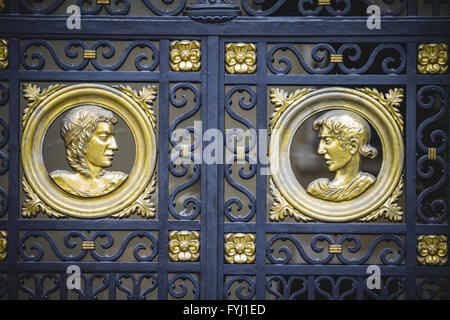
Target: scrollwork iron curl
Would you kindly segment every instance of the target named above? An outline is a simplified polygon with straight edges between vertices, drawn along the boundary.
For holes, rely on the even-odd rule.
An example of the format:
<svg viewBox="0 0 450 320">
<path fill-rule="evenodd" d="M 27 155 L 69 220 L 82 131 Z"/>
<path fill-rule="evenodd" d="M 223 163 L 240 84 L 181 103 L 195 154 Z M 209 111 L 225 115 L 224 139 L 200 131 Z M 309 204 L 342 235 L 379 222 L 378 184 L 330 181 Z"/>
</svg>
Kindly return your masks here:
<svg viewBox="0 0 450 320">
<path fill-rule="evenodd" d="M 436 214 L 434 217 L 428 217 L 424 215 L 423 206 L 424 199 L 443 187 L 447 181 L 448 165 L 442 154 L 448 145 L 448 133 L 439 128 L 431 131 L 430 135 L 430 139 L 434 146 L 436 153 L 434 164 L 439 164 L 441 168 L 441 174 L 438 181 L 421 192 L 417 198 L 417 213 L 420 219 L 426 223 L 440 223 L 444 221 L 448 215 L 447 211 L 448 205 L 446 200 L 442 199 L 435 199 L 430 202 L 431 213 Z M 417 91 L 417 104 L 419 108 L 428 110 L 436 105 L 436 99 L 433 94 L 440 96 L 440 107 L 439 112 L 425 120 L 417 127 L 417 142 L 419 149 L 423 152 L 428 153 L 429 148 L 423 140 L 425 129 L 443 118 L 447 112 L 448 106 L 448 94 L 443 88 L 436 86 L 424 86 Z M 430 164 L 428 155 L 423 155 L 417 161 L 417 175 L 423 179 L 431 179 L 437 175 L 434 167 Z M 429 164 L 426 167 L 425 163 Z"/>
<path fill-rule="evenodd" d="M 399 247 L 398 252 L 398 256 L 395 260 L 386 258 L 387 256 L 394 253 L 392 248 L 387 247 L 381 252 L 380 257 L 381 262 L 385 265 L 399 265 L 403 260 L 405 256 L 406 251 L 404 241 L 399 237 L 395 235 L 380 235 L 375 238 L 370 244 L 368 249 L 363 257 L 359 259 L 350 259 L 344 258 L 342 253 L 336 254 L 340 262 L 347 265 L 360 265 L 366 263 L 370 258 L 373 254 L 376 248 L 381 242 L 386 241 L 392 241 L 396 243 Z M 347 248 L 349 252 L 356 253 L 360 251 L 361 245 L 361 241 L 359 237 L 355 235 L 343 235 L 338 239 L 336 243 L 341 245 L 347 241 L 354 241 L 355 245 Z"/>
<path fill-rule="evenodd" d="M 279 240 L 284 241 L 289 240 L 294 244 L 298 251 L 301 257 L 309 264 L 327 264 L 333 259 L 334 255 L 330 254 L 323 258 L 311 258 L 305 251 L 300 241 L 294 236 L 290 234 L 278 234 L 269 239 L 266 245 L 266 255 L 270 262 L 274 264 L 288 264 L 292 257 L 292 253 L 291 249 L 286 246 L 283 246 L 278 249 L 278 253 L 282 253 L 286 256 L 280 259 L 274 257 L 273 250 L 273 244 Z M 325 247 L 321 246 L 316 243 L 319 241 L 325 241 L 329 243 L 329 244 L 333 244 L 334 242 L 331 236 L 319 234 L 314 236 L 311 241 L 311 247 L 313 251 L 319 253 L 323 251 Z"/>
<path fill-rule="evenodd" d="M 328 13 L 334 16 L 344 16 L 349 13 L 351 8 L 351 4 L 350 0 L 336 0 L 336 6 L 340 3 L 344 4 L 344 9 L 335 9 L 331 4 L 326 6 L 320 5 L 318 0 L 300 0 L 298 4 L 298 8 L 299 12 L 306 16 L 316 16 L 322 12 L 324 7 Z M 314 9 L 310 10 L 305 9 L 305 4 L 309 4 L 312 8 L 316 2 L 316 6 Z"/>
<path fill-rule="evenodd" d="M 404 12 L 404 11 L 406 8 L 408 1 L 406 0 L 398 0 L 400 1 L 400 5 L 398 8 L 391 10 L 385 10 L 387 11 L 382 10 L 381 13 L 382 15 L 391 16 L 397 16 Z M 383 0 L 383 3 L 389 5 L 393 4 L 396 1 L 394 0 Z M 373 1 L 371 0 L 364 0 L 367 6 L 374 5 Z"/>
<path fill-rule="evenodd" d="M 350 277 L 346 276 L 338 277 L 336 281 L 330 276 L 320 276 L 315 279 L 314 287 L 317 293 L 319 293 L 325 297 L 330 300 L 344 300 L 348 296 L 356 291 L 357 287 L 357 281 L 355 277 Z M 331 286 L 331 293 L 327 292 L 320 287 L 320 285 L 323 280 L 325 280 L 329 282 Z M 341 291 L 341 286 L 344 281 L 350 281 L 351 285 L 351 288 L 342 292 Z"/>
<path fill-rule="evenodd" d="M 229 129 L 226 133 L 226 147 L 234 154 L 226 161 L 225 172 L 224 171 L 226 180 L 232 187 L 245 195 L 249 200 L 249 210 L 245 215 L 239 216 L 232 215 L 232 205 L 236 206 L 237 211 L 241 211 L 243 207 L 242 200 L 236 197 L 232 197 L 227 200 L 224 205 L 224 213 L 229 220 L 233 222 L 247 222 L 255 215 L 256 209 L 256 199 L 250 190 L 233 179 L 232 174 L 233 165 L 238 160 L 242 160 L 248 164 L 247 173 L 244 163 L 239 169 L 239 176 L 243 179 L 250 179 L 255 176 L 257 169 L 256 161 L 249 154 L 250 150 L 256 145 L 256 130 L 252 122 L 240 115 L 232 109 L 233 94 L 245 92 L 249 95 L 247 103 L 246 98 L 243 94 L 239 99 L 238 106 L 245 111 L 253 109 L 256 105 L 256 93 L 250 86 L 244 85 L 239 85 L 231 88 L 227 93 L 225 99 L 225 109 L 228 115 L 233 119 L 243 124 L 250 131 L 249 142 L 243 145 L 243 159 L 238 159 L 237 153 L 238 147 L 238 143 L 244 140 L 244 135 L 240 129 Z"/>
<path fill-rule="evenodd" d="M 288 282 L 283 276 L 274 275 L 276 276 L 271 276 L 266 279 L 266 287 L 267 291 L 275 296 L 281 300 L 293 300 L 297 297 L 307 292 L 308 288 L 308 281 L 306 277 L 302 276 L 293 276 L 289 277 Z M 275 290 L 272 286 L 272 281 L 277 281 L 281 284 L 281 288 L 282 292 Z M 292 293 L 291 292 L 294 284 L 298 285 L 299 280 L 303 286 Z"/>
<path fill-rule="evenodd" d="M 153 4 L 151 0 L 142 0 L 142 1 L 151 11 L 157 15 L 162 16 L 174 16 L 179 14 L 182 12 L 186 5 L 186 0 L 180 0 L 179 4 L 175 9 L 171 10 L 162 10 Z M 175 1 L 173 0 L 161 0 L 166 4 L 171 4 Z"/>
<path fill-rule="evenodd" d="M 50 294 L 54 292 L 59 289 L 62 282 L 61 279 L 61 275 L 54 273 L 44 273 L 40 278 L 36 274 L 28 273 L 21 273 L 18 278 L 18 284 L 20 289 L 24 292 L 28 294 L 30 299 L 33 300 L 40 299 L 38 300 L 48 299 Z M 26 287 L 24 283 L 26 278 L 31 278 L 34 283 L 34 291 L 30 288 Z M 44 290 L 45 287 L 44 282 L 48 279 L 53 280 L 53 285 L 48 288 L 49 289 Z"/>
<path fill-rule="evenodd" d="M 2 106 L 6 105 L 9 101 L 9 89 L 7 85 L 1 82 L 0 83 L 0 89 L 1 93 L 0 100 L 0 106 Z"/>
<path fill-rule="evenodd" d="M 154 259 L 157 253 L 157 239 L 151 232 L 145 231 L 134 231 L 130 233 L 124 238 L 120 247 L 116 253 L 112 255 L 100 255 L 94 250 L 87 250 L 80 247 L 81 251 L 78 255 L 74 255 L 70 254 L 66 256 L 59 250 L 55 241 L 51 235 L 43 231 L 28 231 L 19 239 L 19 255 L 26 261 L 41 261 L 45 253 L 42 245 L 37 242 L 32 243 L 29 248 L 36 252 L 33 254 L 28 254 L 25 252 L 27 240 L 32 237 L 34 238 L 41 237 L 45 239 L 56 256 L 63 261 L 80 261 L 90 252 L 91 256 L 97 261 L 115 261 L 121 257 L 126 249 L 130 241 L 137 237 L 141 238 L 145 237 L 151 241 L 151 247 L 152 251 L 148 256 L 143 256 L 138 252 L 148 248 L 142 243 L 138 244 L 134 247 L 133 252 L 134 258 L 138 261 L 150 261 Z M 70 231 L 65 234 L 63 238 L 63 242 L 66 248 L 73 249 L 77 246 L 77 242 L 72 241 L 74 238 L 78 238 L 82 241 L 88 241 L 88 237 L 83 232 L 77 231 Z M 89 240 L 94 242 L 97 238 L 106 238 L 106 242 L 99 244 L 104 249 L 111 248 L 114 242 L 114 238 L 110 232 L 102 231 L 96 231 L 91 236 Z"/>
<path fill-rule="evenodd" d="M 95 7 L 91 9 L 87 9 L 83 7 L 84 2 L 85 3 L 89 3 L 87 4 L 92 5 L 92 0 L 77 0 L 77 4 L 81 9 L 81 13 L 85 15 L 96 15 L 100 13 L 103 8 L 111 15 L 127 15 L 130 9 L 130 1 L 128 0 L 114 0 L 115 5 L 117 6 L 121 3 L 123 4 L 123 8 L 121 9 L 118 8 L 116 9 L 113 8 L 110 3 L 108 4 L 102 4 L 96 3 Z"/>
<path fill-rule="evenodd" d="M 184 219 L 191 220 L 196 218 L 200 212 L 201 208 L 201 202 L 197 197 L 193 196 L 188 197 L 183 201 L 184 210 L 180 212 L 175 209 L 175 197 L 182 191 L 192 186 L 199 180 L 201 171 L 200 164 L 193 151 L 200 144 L 199 133 L 193 126 L 184 129 L 185 138 L 192 133 L 194 137 L 194 141 L 188 146 L 189 151 L 187 157 L 193 161 L 193 175 L 186 181 L 174 188 L 169 197 L 169 210 L 174 217 L 181 220 Z M 174 137 L 174 133 L 178 125 L 183 121 L 190 118 L 197 113 L 201 106 L 200 90 L 194 84 L 188 83 L 177 83 L 170 89 L 169 98 L 172 105 L 177 108 L 182 108 L 186 106 L 188 102 L 186 95 L 182 95 L 181 99 L 177 99 L 177 90 L 184 89 L 193 92 L 194 96 L 194 106 L 186 112 L 179 116 L 170 124 L 169 130 L 170 144 L 179 151 L 171 156 L 169 163 L 169 170 L 171 174 L 177 177 L 181 177 L 187 174 L 188 168 L 184 162 L 179 163 L 180 169 L 176 168 L 175 160 L 181 157 L 181 152 L 180 147 Z M 189 207 L 191 212 L 187 212 Z"/>
<path fill-rule="evenodd" d="M 122 67 L 129 56 L 131 51 L 138 47 L 141 48 L 149 48 L 152 52 L 152 57 L 153 61 L 151 65 L 143 65 L 142 60 L 148 60 L 148 56 L 143 53 L 138 54 L 135 59 L 135 66 L 138 71 L 151 71 L 155 70 L 159 63 L 159 52 L 155 45 L 150 41 L 146 40 L 137 40 L 130 43 L 125 49 L 118 60 L 113 64 L 101 64 L 97 61 L 97 57 L 93 58 L 83 58 L 81 62 L 77 64 L 68 64 L 64 62 L 59 58 L 55 48 L 51 42 L 44 40 L 28 40 L 23 45 L 21 49 L 21 64 L 28 70 L 43 70 L 45 63 L 45 58 L 42 52 L 35 51 L 31 55 L 31 60 L 37 60 L 37 62 L 27 62 L 28 54 L 28 49 L 33 46 L 35 47 L 44 46 L 50 53 L 56 64 L 63 70 L 82 70 L 91 62 L 95 69 L 101 71 L 107 70 L 114 71 Z M 65 56 L 71 59 L 76 59 L 79 55 L 79 51 L 73 51 L 74 48 L 79 47 L 83 50 L 92 50 L 96 52 L 100 48 L 106 48 L 107 51 L 102 52 L 102 57 L 106 59 L 112 58 L 115 54 L 115 47 L 113 43 L 107 40 L 98 40 L 89 48 L 85 42 L 80 40 L 69 40 L 64 47 Z"/>
<path fill-rule="evenodd" d="M 254 297 L 255 293 L 255 283 L 253 279 L 248 276 L 234 276 L 229 279 L 228 279 L 224 285 L 224 298 L 229 301 L 231 294 L 231 287 L 235 282 L 239 282 L 239 284 L 236 289 L 235 293 L 238 299 L 243 300 L 250 300 Z M 244 282 L 247 284 L 247 288 L 241 283 Z M 247 290 L 248 292 L 246 295 L 243 290 Z"/>
<path fill-rule="evenodd" d="M 118 274 L 115 282 L 118 289 L 126 293 L 129 300 L 145 300 L 147 294 L 156 289 L 157 285 L 157 275 L 153 273 L 146 273 L 140 274 L 136 279 L 135 275 L 128 273 L 122 273 Z M 132 282 L 133 287 L 131 290 L 124 286 L 122 279 L 130 278 Z M 151 279 L 152 281 L 151 285 L 143 290 L 141 289 L 143 279 Z"/>
<path fill-rule="evenodd" d="M 188 293 L 188 288 L 184 282 L 180 283 L 177 285 L 181 288 L 178 292 L 176 289 L 176 284 L 175 282 L 180 279 L 183 281 L 188 280 L 190 281 L 193 286 L 193 291 L 194 297 L 191 299 L 195 300 L 199 299 L 200 292 L 199 291 L 199 284 L 198 280 L 194 275 L 190 274 L 177 274 L 170 277 L 168 285 L 169 293 L 172 297 L 180 299 L 181 298 L 185 297 Z"/>
</svg>

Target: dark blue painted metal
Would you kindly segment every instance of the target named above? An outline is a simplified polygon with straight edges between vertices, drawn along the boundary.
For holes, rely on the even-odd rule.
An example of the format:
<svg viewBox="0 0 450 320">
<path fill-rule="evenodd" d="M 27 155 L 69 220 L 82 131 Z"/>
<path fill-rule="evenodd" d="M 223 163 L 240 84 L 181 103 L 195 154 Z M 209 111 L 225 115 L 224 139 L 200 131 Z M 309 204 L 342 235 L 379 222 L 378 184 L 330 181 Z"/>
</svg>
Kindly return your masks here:
<svg viewBox="0 0 450 320">
<path fill-rule="evenodd" d="M 142 299 L 147 292 L 156 290 L 158 299 L 181 298 L 189 293 L 179 282 L 185 283 L 194 289 L 193 298 L 208 299 L 222 299 L 234 294 L 243 299 L 253 298 L 264 299 L 268 291 L 279 298 L 342 298 L 346 297 L 388 299 L 403 293 L 409 299 L 430 297 L 423 287 L 428 283 L 435 283 L 447 292 L 450 267 L 416 267 L 416 235 L 421 234 L 449 234 L 448 221 L 440 224 L 417 222 L 416 173 L 417 126 L 424 120 L 417 117 L 418 87 L 435 86 L 448 93 L 450 89 L 450 75 L 417 75 L 416 70 L 417 43 L 426 42 L 449 42 L 450 19 L 446 18 L 425 18 L 393 17 L 407 9 L 408 16 L 417 16 L 417 1 L 401 1 L 400 7 L 383 18 L 381 30 L 367 30 L 365 23 L 366 17 L 353 16 L 355 4 L 343 0 L 340 13 L 336 8 L 316 6 L 306 11 L 311 1 L 302 0 L 295 3 L 299 14 L 315 16 L 313 20 L 306 17 L 284 17 L 270 16 L 287 5 L 287 1 L 276 1 L 273 7 L 263 7 L 264 1 L 252 1 L 261 5 L 259 12 L 248 7 L 249 0 L 242 0 L 244 14 L 268 17 L 255 19 L 235 17 L 232 21 L 206 25 L 178 15 L 182 12 L 187 1 L 180 1 L 176 10 L 166 11 L 152 7 L 151 1 L 143 0 L 144 4 L 159 17 L 123 17 L 134 2 L 125 1 L 125 10 L 106 9 L 107 16 L 83 16 L 82 30 L 66 31 L 66 16 L 19 14 L 19 1 L 10 1 L 10 15 L 1 16 L 0 37 L 9 38 L 10 62 L 9 70 L 0 70 L 0 81 L 7 83 L 9 90 L 9 152 L 8 221 L 0 220 L 0 229 L 7 229 L 9 234 L 8 261 L 0 264 L 0 273 L 6 274 L 8 299 L 18 298 L 18 289 L 34 298 L 46 298 L 54 290 L 60 290 L 59 298 L 67 298 L 65 269 L 75 261 L 85 273 L 84 279 L 88 285 L 97 277 L 106 281 L 102 285 L 80 292 L 80 298 L 93 299 L 106 289 L 108 298 L 113 299 L 122 291 L 131 299 Z M 188 219 L 175 213 L 172 202 L 179 190 L 169 190 L 169 174 L 178 174 L 169 167 L 170 133 L 180 122 L 169 123 L 170 110 L 178 105 L 172 94 L 180 84 L 191 88 L 197 96 L 204 129 L 216 128 L 225 133 L 225 114 L 234 115 L 228 106 L 230 91 L 240 95 L 238 88 L 250 93 L 255 102 L 239 109 L 244 112 L 256 108 L 256 124 L 241 116 L 233 115 L 249 128 L 266 129 L 268 117 L 267 88 L 279 86 L 316 86 L 343 85 L 351 87 L 376 86 L 406 88 L 406 101 L 402 106 L 406 130 L 405 174 L 406 178 L 406 218 L 401 224 L 272 223 L 267 221 L 267 177 L 262 175 L 263 164 L 257 164 L 255 175 L 243 175 L 255 180 L 255 195 L 248 188 L 244 192 L 255 204 L 247 219 L 234 218 L 225 211 L 230 203 L 224 193 L 226 181 L 237 190 L 244 190 L 232 181 L 227 165 L 200 165 L 201 194 L 196 203 L 198 210 Z M 133 82 L 158 83 L 159 112 L 158 125 L 158 220 L 71 220 L 19 219 L 20 144 L 20 105 L 21 83 L 40 82 Z M 49 235 L 51 230 L 58 230 L 67 236 L 73 233 L 90 240 L 96 234 L 103 234 L 111 241 L 114 231 L 130 231 L 124 239 L 113 239 L 123 245 L 111 258 L 89 252 L 100 263 L 79 261 L 89 253 L 83 250 L 70 257 L 63 254 Z M 362 235 L 375 235 L 370 247 L 359 259 L 352 261 L 342 255 L 336 256 L 343 265 L 330 264 L 333 254 L 317 261 L 309 257 L 302 248 L 308 246 L 317 252 L 322 248 L 316 243 L 319 238 L 334 244 L 333 235 L 337 235 L 337 242 L 352 239 L 358 244 Z M 238 41 L 257 43 L 257 73 L 252 75 L 225 75 L 224 60 L 225 43 Z M 169 42 L 184 38 L 202 41 L 202 67 L 200 72 L 171 72 L 169 64 Z M 200 262 L 184 263 L 169 262 L 168 253 L 168 235 L 171 230 L 200 230 L 201 254 Z M 256 263 L 249 265 L 230 265 L 224 263 L 223 235 L 230 231 L 256 234 Z M 400 258 L 391 260 L 385 251 L 380 256 L 384 287 L 378 295 L 365 289 L 366 263 L 373 255 L 377 246 L 389 241 L 385 248 L 400 250 Z M 330 64 L 318 70 L 308 64 L 294 43 L 308 43 L 332 53 L 347 53 L 355 59 L 338 64 Z M 157 257 L 134 254 L 135 261 L 118 261 L 128 241 L 135 235 L 144 234 L 151 239 L 157 234 L 154 251 Z M 84 60 L 73 67 L 66 61 L 76 58 L 70 47 L 76 45 L 89 49 L 104 45 L 109 51 L 102 57 L 115 59 L 110 65 Z M 38 252 L 31 255 L 23 253 L 22 243 L 36 241 L 33 234 L 49 238 L 50 246 L 59 258 L 56 262 L 43 261 Z M 272 66 L 273 52 L 283 47 L 291 50 L 309 74 L 295 74 L 285 66 Z M 291 239 L 308 264 L 288 264 L 289 259 L 272 250 L 271 244 L 280 239 Z M 41 44 L 50 49 L 50 54 L 60 70 L 46 70 L 46 64 L 25 62 L 24 52 L 40 57 L 37 48 L 31 53 L 30 44 Z M 131 57 L 131 49 L 142 45 L 151 49 L 155 55 L 152 66 L 141 64 L 141 56 Z M 52 48 L 52 40 L 67 40 L 65 56 L 59 57 Z M 126 52 L 114 54 L 114 40 L 129 40 Z M 216 18 L 198 19 L 217 23 L 220 9 L 214 8 L 214 1 L 203 1 L 203 5 L 211 5 Z M 134 58 L 136 71 L 119 71 L 126 61 Z M 310 244 L 296 240 L 294 234 L 312 235 Z M 145 274 L 154 280 L 153 284 L 145 288 L 141 287 Z M 26 278 L 37 283 L 34 291 L 20 281 Z M 439 1 L 433 1 L 433 16 L 439 16 Z M 393 67 L 381 63 L 391 56 L 396 62 Z M 50 290 L 43 289 L 42 283 L 49 280 L 54 281 Z M 97 71 L 82 71 L 83 67 L 91 63 Z M 387 283 L 398 283 L 397 290 L 389 291 Z M 56 1 L 47 11 L 52 13 L 60 4 Z M 22 9 L 31 14 L 37 11 L 25 7 L 22 0 Z M 132 287 L 126 287 L 123 279 L 131 279 Z M 312 58 L 317 61 L 322 60 L 316 51 Z M 303 282 L 304 289 L 296 287 L 296 281 Z M 279 289 L 270 285 L 275 282 L 283 284 Z M 90 47 L 85 43 L 95 39 L 95 44 Z M 179 120 L 190 117 L 191 113 L 185 113 Z M 347 15 L 345 21 L 333 16 Z M 101 7 L 95 7 L 91 13 L 97 13 Z M 153 41 L 159 41 L 159 49 L 154 46 Z M 376 62 L 380 68 L 371 69 Z"/>
</svg>

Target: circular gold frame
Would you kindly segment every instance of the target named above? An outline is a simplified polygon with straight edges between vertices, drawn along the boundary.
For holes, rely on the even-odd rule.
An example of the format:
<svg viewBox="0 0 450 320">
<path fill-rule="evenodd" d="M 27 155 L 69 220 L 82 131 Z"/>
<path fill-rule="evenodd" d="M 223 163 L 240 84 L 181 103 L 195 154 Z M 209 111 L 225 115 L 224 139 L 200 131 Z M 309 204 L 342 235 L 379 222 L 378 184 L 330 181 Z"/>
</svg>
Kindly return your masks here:
<svg viewBox="0 0 450 320">
<path fill-rule="evenodd" d="M 36 108 L 26 123 L 22 138 L 22 163 L 25 176 L 33 190 L 42 202 L 63 215 L 78 218 L 101 218 L 109 216 L 121 211 L 131 205 L 145 190 L 155 170 L 156 162 L 156 140 L 153 127 L 146 113 L 139 104 L 123 92 L 108 86 L 97 84 L 80 84 L 66 87 L 55 92 L 44 99 Z M 136 154 L 133 167 L 128 177 L 119 188 L 103 196 L 85 199 L 68 194 L 58 187 L 49 176 L 44 163 L 42 149 L 45 136 L 49 127 L 56 118 L 69 109 L 84 105 L 96 105 L 112 111 L 125 121 L 133 135 L 136 149 Z"/>
<path fill-rule="evenodd" d="M 336 87 L 317 90 L 306 94 L 297 100 L 282 113 L 272 131 L 269 149 L 271 175 L 274 183 L 282 195 L 296 210 L 309 217 L 317 220 L 329 222 L 345 222 L 360 219 L 375 211 L 384 204 L 394 191 L 402 175 L 404 159 L 404 147 L 402 135 L 395 120 L 387 109 L 377 101 L 368 95 L 356 90 Z M 348 201 L 332 202 L 316 198 L 309 194 L 296 178 L 291 167 L 289 156 L 294 134 L 306 119 L 320 112 L 335 109 L 341 109 L 354 112 L 367 120 L 375 129 L 380 138 L 383 150 L 383 161 L 375 183 L 365 192 L 356 198 Z"/>
</svg>

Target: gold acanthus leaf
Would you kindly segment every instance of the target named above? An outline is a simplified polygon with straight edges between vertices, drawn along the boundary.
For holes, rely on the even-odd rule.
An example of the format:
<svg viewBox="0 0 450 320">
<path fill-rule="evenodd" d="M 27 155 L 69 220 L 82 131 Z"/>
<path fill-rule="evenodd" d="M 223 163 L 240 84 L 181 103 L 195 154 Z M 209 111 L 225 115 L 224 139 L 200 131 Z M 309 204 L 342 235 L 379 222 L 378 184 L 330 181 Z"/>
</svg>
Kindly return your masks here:
<svg viewBox="0 0 450 320">
<path fill-rule="evenodd" d="M 400 179 L 398 184 L 391 196 L 386 201 L 382 206 L 372 213 L 367 216 L 362 218 L 358 220 L 364 222 L 369 222 L 383 217 L 387 219 L 392 222 L 400 222 L 403 217 L 403 213 L 402 208 L 398 204 L 399 197 L 402 196 L 404 183 L 403 182 L 403 177 Z"/>
<path fill-rule="evenodd" d="M 27 198 L 24 203 L 22 207 L 22 216 L 27 218 L 36 217 L 37 213 L 41 212 L 45 214 L 51 218 L 66 218 L 66 216 L 62 215 L 45 204 L 34 192 L 30 186 L 25 176 L 22 176 L 22 184 Z"/>
<path fill-rule="evenodd" d="M 270 187 L 271 194 L 274 200 L 274 202 L 270 210 L 270 220 L 276 222 L 283 221 L 286 216 L 294 217 L 297 221 L 309 222 L 314 220 L 306 216 L 301 213 L 292 206 L 282 195 L 275 185 L 272 179 L 270 179 L 269 187 Z"/>
<path fill-rule="evenodd" d="M 273 88 L 270 95 L 271 101 L 275 106 L 275 109 L 271 116 L 270 121 L 270 129 L 272 130 L 280 117 L 285 110 L 295 101 L 304 95 L 314 90 L 315 89 L 307 88 L 299 89 L 289 95 L 287 91 L 277 88 Z"/>
<path fill-rule="evenodd" d="M 121 91 L 130 97 L 140 105 L 147 115 L 149 119 L 154 130 L 156 130 L 156 117 L 153 108 L 153 104 L 156 98 L 157 91 L 155 86 L 146 86 L 141 89 L 138 93 L 134 90 L 128 85 L 127 86 L 123 85 L 114 85 L 113 87 Z"/>
<path fill-rule="evenodd" d="M 67 86 L 63 84 L 52 85 L 47 88 L 43 89 L 40 88 L 35 85 L 29 84 L 25 84 L 23 91 L 25 99 L 27 99 L 28 103 L 24 111 L 23 120 L 23 126 L 25 127 L 26 123 L 30 117 L 34 110 L 39 104 L 42 101 L 48 96 L 56 91 L 57 91 Z"/>
<path fill-rule="evenodd" d="M 155 172 L 152 179 L 146 188 L 144 192 L 140 195 L 138 199 L 136 200 L 129 206 L 120 212 L 111 216 L 114 218 L 125 218 L 130 216 L 131 214 L 136 213 L 147 219 L 150 218 L 155 218 L 156 208 L 155 204 L 151 200 L 151 195 L 155 192 L 157 183 L 157 176 Z"/>
<path fill-rule="evenodd" d="M 402 116 L 398 108 L 403 100 L 404 96 L 404 89 L 400 88 L 389 89 L 388 93 L 384 93 L 380 92 L 376 89 L 364 88 L 356 89 L 370 96 L 380 102 L 388 111 L 392 116 L 394 120 L 397 124 L 402 134 L 404 130 L 404 124 Z"/>
</svg>

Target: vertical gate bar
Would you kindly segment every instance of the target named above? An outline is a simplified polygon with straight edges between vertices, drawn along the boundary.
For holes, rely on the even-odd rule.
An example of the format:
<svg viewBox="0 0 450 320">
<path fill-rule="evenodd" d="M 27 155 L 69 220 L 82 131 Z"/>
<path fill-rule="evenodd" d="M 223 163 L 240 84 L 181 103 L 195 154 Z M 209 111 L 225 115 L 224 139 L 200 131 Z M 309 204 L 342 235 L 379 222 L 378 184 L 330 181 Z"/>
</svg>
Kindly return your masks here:
<svg viewBox="0 0 450 320">
<path fill-rule="evenodd" d="M 159 226 L 158 233 L 159 253 L 158 258 L 159 264 L 158 287 L 158 300 L 164 300 L 168 298 L 168 274 L 167 270 L 168 260 L 168 218 L 169 176 L 168 172 L 169 154 L 169 82 L 168 78 L 169 68 L 169 41 L 164 39 L 160 41 L 160 61 L 159 102 L 159 139 L 158 186 L 158 214 Z"/>
<path fill-rule="evenodd" d="M 406 244 L 407 286 L 406 299 L 410 300 L 415 299 L 416 295 L 416 210 L 416 121 L 416 47 L 416 43 L 407 43 L 407 72 L 408 78 L 406 92 L 406 181 L 406 221 L 407 225 Z"/>
<path fill-rule="evenodd" d="M 218 171 L 219 173 L 217 178 L 218 190 L 218 199 L 217 201 L 218 205 L 217 209 L 218 215 L 218 223 L 217 236 L 218 240 L 217 251 L 217 269 L 218 279 L 216 291 L 217 299 L 223 299 L 224 297 L 223 293 L 224 279 L 223 267 L 224 259 L 224 198 L 224 177 L 226 158 L 225 159 L 226 149 L 224 142 L 221 147 L 225 150 L 222 155 L 222 163 L 218 165 Z M 224 75 L 224 61 L 225 57 L 224 48 L 224 40 L 222 39 L 219 43 L 218 51 L 219 50 L 218 56 L 219 58 L 218 69 L 219 74 L 218 87 L 218 117 L 219 115 L 218 124 L 218 129 L 225 138 L 225 103 L 224 98 L 225 94 Z"/>
<path fill-rule="evenodd" d="M 223 235 L 218 234 L 218 212 L 217 208 L 218 202 L 218 167 L 216 164 L 206 165 L 207 193 L 203 198 L 207 199 L 206 212 L 201 215 L 204 219 L 206 216 L 207 232 L 207 242 L 206 257 L 208 268 L 212 272 L 207 272 L 203 276 L 208 284 L 204 299 L 212 300 L 217 299 L 217 292 L 216 288 L 218 281 L 218 258 L 217 254 L 219 245 L 223 243 Z M 219 106 L 217 98 L 218 96 L 219 71 L 218 64 L 219 36 L 210 36 L 207 40 L 207 57 L 208 79 L 206 84 L 207 90 L 207 105 L 205 106 L 207 109 L 207 127 L 217 129 L 219 124 Z M 218 146 L 221 148 L 224 146 Z"/>
<path fill-rule="evenodd" d="M 203 151 L 206 147 L 206 143 L 203 139 L 203 134 L 208 128 L 208 124 L 206 120 L 208 116 L 208 107 L 207 109 L 208 102 L 207 98 L 208 86 L 207 88 L 208 80 L 207 55 L 206 51 L 207 45 L 207 41 L 204 37 L 202 40 L 202 59 L 201 63 L 202 67 L 201 72 L 201 119 L 202 123 L 201 142 L 201 152 L 200 156 L 201 162 L 201 172 L 200 176 L 201 180 L 201 193 L 200 198 L 201 202 L 200 221 L 201 226 L 200 235 L 200 300 L 206 300 L 206 292 L 209 285 L 204 276 L 208 271 L 208 266 L 206 258 L 207 254 L 206 246 L 207 242 L 207 212 L 208 214 L 207 205 L 207 192 L 208 188 L 207 183 L 206 166 L 203 162 Z"/>
<path fill-rule="evenodd" d="M 12 0 L 13 1 L 8 1 L 9 3 L 9 10 L 11 14 L 19 14 L 20 12 L 20 1 L 16 1 Z"/>
<path fill-rule="evenodd" d="M 417 16 L 417 0 L 410 0 L 408 1 L 407 14 L 409 16 Z"/>
<path fill-rule="evenodd" d="M 109 286 L 108 290 L 109 292 L 109 300 L 116 300 L 116 284 L 115 282 L 116 278 L 116 274 L 112 272 L 110 273 L 109 274 Z"/>
<path fill-rule="evenodd" d="M 432 16 L 440 16 L 440 1 L 442 0 L 433 0 L 432 7 Z"/>
<path fill-rule="evenodd" d="M 256 207 L 256 263 L 259 268 L 256 268 L 256 299 L 261 300 L 265 298 L 265 277 L 266 277 L 264 265 L 265 265 L 265 245 L 266 199 L 266 193 L 267 176 L 261 174 L 261 170 L 265 167 L 261 164 L 260 153 L 261 143 L 267 144 L 267 139 L 261 139 L 260 133 L 259 129 L 267 129 L 267 115 L 266 96 L 267 92 L 266 83 L 266 51 L 267 43 L 264 41 L 259 41 L 257 48 L 257 122 L 258 136 L 257 151 L 258 167 L 256 179 L 256 194 L 257 198 Z"/>
<path fill-rule="evenodd" d="M 11 78 L 9 82 L 9 143 L 8 147 L 9 155 L 9 165 L 8 194 L 9 198 L 8 219 L 8 280 L 8 299 L 17 299 L 17 278 L 18 240 L 18 225 L 19 203 L 19 184 L 20 178 L 19 161 L 20 141 L 19 137 L 20 133 L 20 83 L 18 79 L 20 43 L 18 38 L 13 38 L 9 40 L 9 48 L 10 54 L 9 67 L 11 71 Z"/>
</svg>

